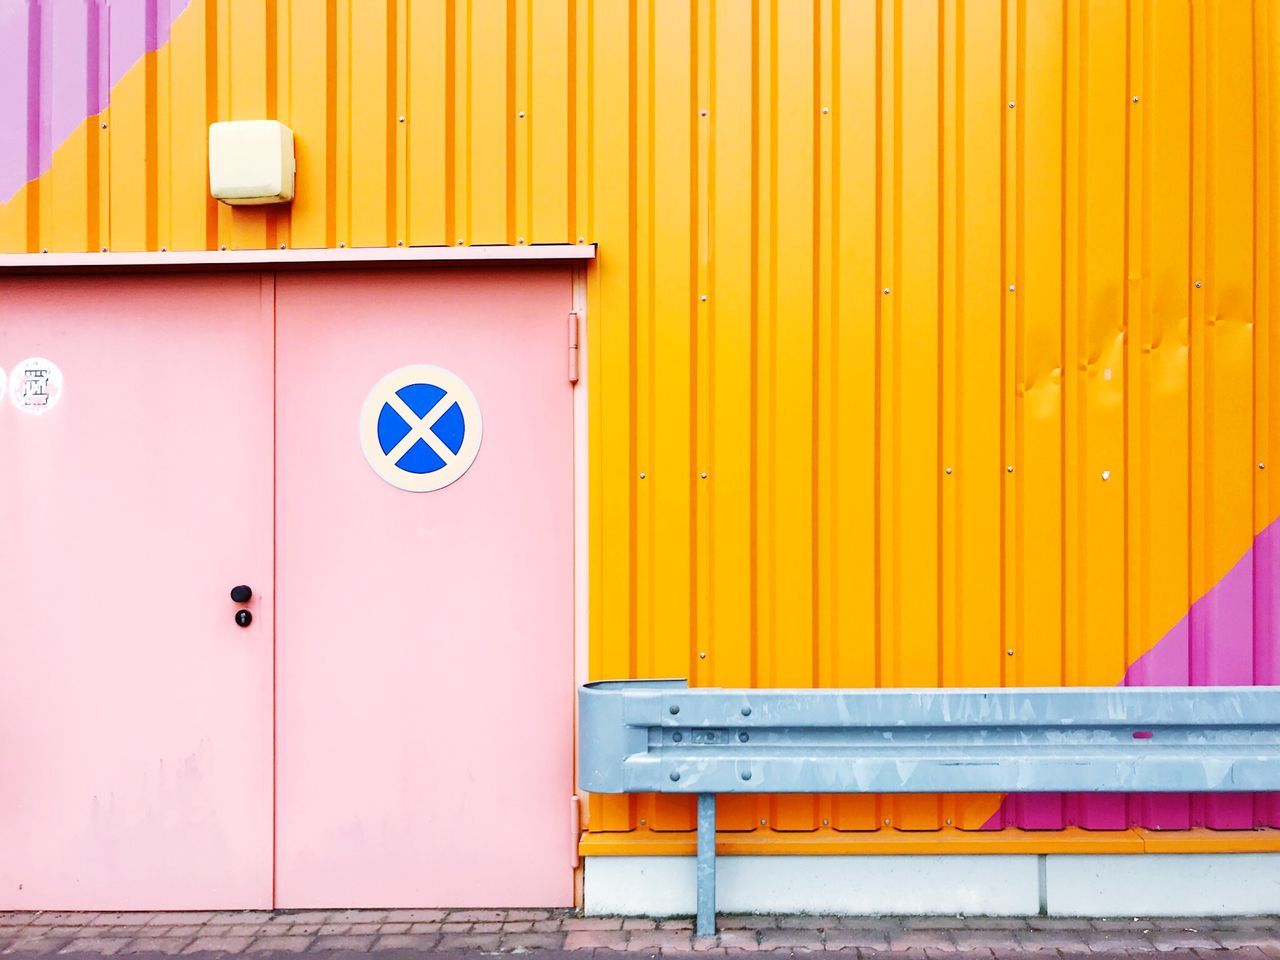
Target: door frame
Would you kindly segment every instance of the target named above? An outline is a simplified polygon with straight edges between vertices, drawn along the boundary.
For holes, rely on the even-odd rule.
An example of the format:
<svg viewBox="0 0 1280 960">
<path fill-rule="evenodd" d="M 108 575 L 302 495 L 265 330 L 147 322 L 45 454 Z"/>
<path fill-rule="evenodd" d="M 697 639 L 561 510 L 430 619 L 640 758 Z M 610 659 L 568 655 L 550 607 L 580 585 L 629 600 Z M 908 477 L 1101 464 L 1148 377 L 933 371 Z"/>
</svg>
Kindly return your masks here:
<svg viewBox="0 0 1280 960">
<path fill-rule="evenodd" d="M 577 787 L 577 687 L 588 680 L 590 568 L 589 437 L 589 352 L 587 310 L 588 265 L 598 257 L 596 243 L 523 245 L 325 249 L 150 251 L 86 253 L 0 253 L 0 279 L 21 276 L 78 276 L 108 274 L 139 274 L 161 276 L 167 273 L 251 272 L 274 276 L 277 272 L 346 269 L 406 269 L 452 264 L 462 269 L 471 264 L 563 264 L 571 276 L 571 312 L 577 316 L 578 377 L 572 384 L 573 529 L 572 534 L 572 676 L 565 694 L 572 698 L 573 742 L 571 746 L 573 777 L 568 789 L 565 827 L 574 835 L 572 861 L 565 866 L 574 872 L 574 905 L 582 907 L 584 875 L 576 844 L 585 800 Z M 275 851 L 272 845 L 272 909 L 275 905 Z M 568 380 L 568 334 L 566 330 L 566 376 Z M 276 746 L 274 728 L 272 734 L 273 758 Z"/>
</svg>

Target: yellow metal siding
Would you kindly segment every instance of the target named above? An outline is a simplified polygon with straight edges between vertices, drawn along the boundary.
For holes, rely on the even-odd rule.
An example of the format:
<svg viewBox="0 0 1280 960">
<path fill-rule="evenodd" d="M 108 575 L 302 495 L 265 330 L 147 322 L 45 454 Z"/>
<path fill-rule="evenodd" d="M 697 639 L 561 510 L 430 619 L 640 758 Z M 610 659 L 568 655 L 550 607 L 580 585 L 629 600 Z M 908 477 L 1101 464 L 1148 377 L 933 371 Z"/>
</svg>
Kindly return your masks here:
<svg viewBox="0 0 1280 960">
<path fill-rule="evenodd" d="M 52 169 L 0 209 L 0 248 L 17 251 L 597 242 L 600 256 L 588 273 L 590 420 L 590 669 L 593 677 L 687 675 L 697 684 L 781 686 L 1110 684 L 1186 615 L 1276 517 L 1280 481 L 1264 465 L 1277 439 L 1276 208 L 1278 0 L 771 0 L 192 0 L 164 45 L 118 83 L 109 106 L 56 151 Z M 999 798 L 788 798 L 726 800 L 720 826 L 743 832 L 979 828 Z M 209 121 L 276 116 L 296 132 L 298 199 L 283 211 L 226 208 L 207 198 L 205 143 Z M 683 799 L 596 797 L 590 808 L 590 831 L 690 830 L 692 809 Z M 1198 650 L 1192 680 L 1221 675 L 1212 650 Z M 1275 682 L 1277 666 L 1258 656 L 1252 679 Z"/>
</svg>

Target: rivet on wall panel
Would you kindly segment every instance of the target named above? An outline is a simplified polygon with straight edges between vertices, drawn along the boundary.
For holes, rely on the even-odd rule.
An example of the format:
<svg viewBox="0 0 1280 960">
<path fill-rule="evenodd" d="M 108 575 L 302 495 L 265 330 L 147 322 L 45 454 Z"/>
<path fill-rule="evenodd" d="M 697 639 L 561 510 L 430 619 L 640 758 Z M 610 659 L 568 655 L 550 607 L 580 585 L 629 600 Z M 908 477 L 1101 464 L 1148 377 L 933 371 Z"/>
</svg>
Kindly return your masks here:
<svg viewBox="0 0 1280 960">
<path fill-rule="evenodd" d="M 707 472 L 701 472 L 700 477 L 703 479 L 707 479 L 708 475 Z"/>
<path fill-rule="evenodd" d="M 1008 656 L 1013 656 L 1014 654 L 1014 649 L 1009 649 L 1008 648 L 1006 652 Z"/>
<path fill-rule="evenodd" d="M 830 113 L 830 108 L 824 106 L 822 109 L 822 114 L 826 115 Z"/>
<path fill-rule="evenodd" d="M 882 290 L 883 295 L 888 296 L 891 292 L 890 288 L 886 287 Z"/>
<path fill-rule="evenodd" d="M 524 244 L 525 242 L 525 238 L 523 237 L 518 237 L 517 240 L 517 244 Z"/>
<path fill-rule="evenodd" d="M 1007 465 L 1006 469 L 1007 473 L 1013 474 L 1014 470 L 1014 466 L 1012 465 Z"/>
<path fill-rule="evenodd" d="M 343 241 L 339 241 L 338 246 L 340 248 L 345 248 L 345 242 Z"/>
<path fill-rule="evenodd" d="M 949 466 L 947 466 L 944 471 L 946 475 L 951 475 L 953 472 L 953 468 Z"/>
<path fill-rule="evenodd" d="M 700 301 L 705 302 L 709 299 L 708 298 L 706 294 L 700 296 Z"/>
<path fill-rule="evenodd" d="M 585 242 L 585 238 L 583 236 L 579 236 L 577 239 L 578 244 L 579 243 L 583 243 Z"/>
<path fill-rule="evenodd" d="M 219 248 L 220 251 L 225 251 L 227 250 L 227 246 L 226 244 L 222 244 Z M 104 247 L 104 252 L 106 248 Z"/>
<path fill-rule="evenodd" d="M 1195 281 L 1194 286 L 1198 289 L 1202 287 L 1202 282 L 1200 281 Z"/>
<path fill-rule="evenodd" d="M 1265 462 L 1259 462 L 1257 466 L 1258 466 L 1258 469 L 1265 469 Z"/>
<path fill-rule="evenodd" d="M 1101 473 L 1101 478 L 1103 481 L 1107 481 L 1110 479 L 1111 473 L 1109 470 L 1103 470 Z"/>
<path fill-rule="evenodd" d="M 100 124 L 100 128 L 103 129 L 107 129 L 108 125 L 106 121 L 102 121 Z"/>
<path fill-rule="evenodd" d="M 525 112 L 523 111 L 519 111 L 517 115 L 519 119 L 524 119 L 525 117 Z"/>
<path fill-rule="evenodd" d="M 1135 96 L 1132 97 L 1132 102 L 1135 104 L 1139 103 L 1139 97 L 1135 95 Z"/>
<path fill-rule="evenodd" d="M 709 116 L 709 111 L 705 109 L 701 110 L 700 111 L 700 116 L 705 118 Z"/>
<path fill-rule="evenodd" d="M 639 479 L 643 480 L 646 479 L 646 473 L 642 472 L 639 475 Z"/>
<path fill-rule="evenodd" d="M 278 246 L 280 250 L 285 250 L 288 246 L 284 243 L 282 243 Z"/>
<path fill-rule="evenodd" d="M 1008 104 L 1008 108 L 1010 109 L 1014 109 L 1016 105 L 1014 101 L 1009 101 Z"/>
<path fill-rule="evenodd" d="M 399 247 L 403 247 L 404 245 L 404 241 L 402 240 L 397 240 L 395 244 Z"/>
<path fill-rule="evenodd" d="M 405 123 L 407 118 L 403 115 L 402 115 L 398 117 L 398 122 L 401 123 Z"/>
<path fill-rule="evenodd" d="M 1017 286 L 1013 284 L 1009 284 L 1008 287 L 1009 292 L 1015 292 Z"/>
</svg>

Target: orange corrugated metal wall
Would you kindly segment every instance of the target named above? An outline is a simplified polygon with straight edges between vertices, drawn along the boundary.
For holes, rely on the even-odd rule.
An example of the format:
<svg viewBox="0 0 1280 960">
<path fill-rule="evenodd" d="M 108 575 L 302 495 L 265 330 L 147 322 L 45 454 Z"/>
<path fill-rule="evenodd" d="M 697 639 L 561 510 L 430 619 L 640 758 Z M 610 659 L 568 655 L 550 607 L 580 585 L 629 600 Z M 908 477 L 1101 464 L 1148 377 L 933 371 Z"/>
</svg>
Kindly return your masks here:
<svg viewBox="0 0 1280 960">
<path fill-rule="evenodd" d="M 846 0 L 671 0 L 146 0 L 152 21 L 173 14 L 169 36 L 113 82 L 109 104 L 54 144 L 38 123 L 2 146 L 49 160 L 0 210 L 0 247 L 11 251 L 593 242 L 601 246 L 588 275 L 590 419 L 590 668 L 593 676 L 688 675 L 696 684 L 836 686 L 1276 682 L 1280 672 L 1269 530 L 1280 507 L 1280 480 L 1265 465 L 1280 436 L 1275 293 L 1280 5 L 1276 0 Z M 757 840 L 918 844 L 922 830 L 960 843 L 981 825 L 1033 828 L 1103 830 L 1280 827 L 1276 800 L 1053 799 L 1034 808 L 993 798 L 795 798 L 726 800 L 720 826 Z M 230 209 L 208 199 L 204 151 L 209 121 L 276 116 L 296 132 L 299 195 L 289 209 Z M 685 848 L 693 810 L 683 799 L 594 798 L 586 848 L 602 853 Z M 48 6 L 32 19 L 46 61 L 64 53 Z M 30 110 L 60 93 L 29 70 Z M 93 3 L 85 16 L 122 17 Z M 1015 843 L 1009 829 L 980 842 Z"/>
</svg>

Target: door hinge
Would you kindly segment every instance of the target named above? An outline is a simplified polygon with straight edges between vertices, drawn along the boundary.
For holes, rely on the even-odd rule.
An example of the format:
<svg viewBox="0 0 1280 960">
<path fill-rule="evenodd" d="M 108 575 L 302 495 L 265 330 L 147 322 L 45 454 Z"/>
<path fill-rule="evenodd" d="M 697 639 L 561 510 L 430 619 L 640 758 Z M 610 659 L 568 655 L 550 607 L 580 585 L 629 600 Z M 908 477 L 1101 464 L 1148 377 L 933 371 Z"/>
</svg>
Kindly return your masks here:
<svg viewBox="0 0 1280 960">
<path fill-rule="evenodd" d="M 579 314 L 575 311 L 568 313 L 568 379 L 570 383 L 575 384 L 579 381 Z"/>
<path fill-rule="evenodd" d="M 570 797 L 570 827 L 572 847 L 571 860 L 571 866 L 576 869 L 580 865 L 579 846 L 581 838 L 581 826 L 580 803 L 579 797 L 575 794 Z"/>
</svg>

